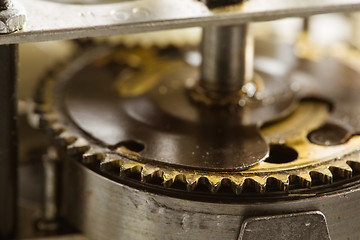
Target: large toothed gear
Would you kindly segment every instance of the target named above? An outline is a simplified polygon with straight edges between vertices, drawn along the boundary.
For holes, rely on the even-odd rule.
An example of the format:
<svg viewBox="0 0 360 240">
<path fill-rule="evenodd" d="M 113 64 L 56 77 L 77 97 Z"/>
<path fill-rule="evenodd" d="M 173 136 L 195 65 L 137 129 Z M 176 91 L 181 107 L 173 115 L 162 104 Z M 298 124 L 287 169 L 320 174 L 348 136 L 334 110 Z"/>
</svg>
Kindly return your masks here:
<svg viewBox="0 0 360 240">
<path fill-rule="evenodd" d="M 255 114 L 244 112 L 244 125 L 250 128 L 246 141 L 257 141 L 258 145 L 254 145 L 255 149 L 248 148 L 260 156 L 268 151 L 260 162 L 244 169 L 237 166 L 238 158 L 229 159 L 230 164 L 234 164 L 233 168 L 208 164 L 207 160 L 216 154 L 217 148 L 204 152 L 200 152 L 202 142 L 192 148 L 173 145 L 175 149 L 164 148 L 168 142 L 183 138 L 192 140 L 192 135 L 177 129 L 173 132 L 166 128 L 168 116 L 181 118 L 173 121 L 196 121 L 178 113 L 177 107 L 192 110 L 170 96 L 178 96 L 181 81 L 187 87 L 191 87 L 197 76 L 196 69 L 181 60 L 182 51 L 150 49 L 114 49 L 101 47 L 83 54 L 68 65 L 55 70 L 43 80 L 37 96 L 37 111 L 40 115 L 41 125 L 47 128 L 59 143 L 66 147 L 68 155 L 79 157 L 85 165 L 95 166 L 99 171 L 121 180 L 134 179 L 140 183 L 168 189 L 182 189 L 189 192 L 204 190 L 213 193 L 222 193 L 230 190 L 234 194 L 242 194 L 251 191 L 261 192 L 274 191 L 292 191 L 293 187 L 309 191 L 314 184 L 330 184 L 335 180 L 352 178 L 360 169 L 360 137 L 355 135 L 356 125 L 352 108 L 357 97 L 345 88 L 340 94 L 348 93 L 338 101 L 348 102 L 346 106 L 338 107 L 341 102 L 332 101 L 333 87 L 334 81 L 327 79 L 329 86 L 323 87 L 321 80 L 321 63 L 291 59 L 292 51 L 284 58 L 288 60 L 286 67 L 280 69 L 285 59 L 275 60 L 266 51 L 258 53 L 256 64 L 261 80 L 254 82 L 257 92 L 251 99 L 244 92 L 238 103 L 245 101 L 246 109 L 260 104 L 261 109 L 268 108 L 260 117 Z M 194 155 L 201 160 L 205 167 L 191 165 L 187 161 L 178 162 L 166 159 L 166 153 L 162 159 L 161 154 L 168 151 L 173 155 L 176 151 L 179 156 L 183 156 L 181 151 L 189 151 L 187 157 Z M 329 74 L 346 73 L 349 81 L 358 75 L 346 66 L 339 70 L 335 69 Z M 141 113 L 164 115 L 166 121 L 154 122 L 148 121 L 148 116 Z M 289 80 L 281 83 L 282 88 L 267 88 L 262 85 L 276 84 L 276 80 L 270 80 L 276 75 L 276 79 Z M 333 105 L 324 101 L 314 100 L 299 101 L 306 97 L 315 97 L 329 100 Z M 145 94 L 150 96 L 157 95 L 150 102 L 142 99 Z M 150 131 L 158 131 L 156 140 L 148 136 Z M 318 77 L 320 84 L 316 86 L 311 77 Z M 271 115 L 274 105 L 280 116 Z M 127 118 L 139 125 L 128 125 Z M 152 147 L 156 149 L 147 153 L 144 149 Z M 167 102 L 162 101 L 161 96 L 169 97 Z M 296 63 L 299 70 L 292 71 Z M 329 128 L 336 136 L 329 135 Z M 126 108 L 126 113 L 117 113 Z M 124 103 L 118 99 L 128 99 Z M 329 63 L 336 60 L 323 60 Z M 160 116 L 151 115 L 153 119 Z M 273 68 L 267 69 L 270 63 Z M 280 46 L 285 50 L 290 48 Z M 306 85 L 306 90 L 300 87 Z M 156 108 L 160 105 L 161 111 Z"/>
</svg>

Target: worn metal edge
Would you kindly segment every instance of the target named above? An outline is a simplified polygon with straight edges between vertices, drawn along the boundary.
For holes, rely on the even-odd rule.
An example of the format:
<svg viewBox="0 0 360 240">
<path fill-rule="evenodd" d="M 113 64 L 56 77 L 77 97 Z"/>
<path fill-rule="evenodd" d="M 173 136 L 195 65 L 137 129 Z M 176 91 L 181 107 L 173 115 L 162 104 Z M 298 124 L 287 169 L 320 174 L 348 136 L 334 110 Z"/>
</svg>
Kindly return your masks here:
<svg viewBox="0 0 360 240">
<path fill-rule="evenodd" d="M 0 44 L 9 44 L 31 42 L 106 36 L 173 29 L 199 26 L 239 24 L 247 22 L 274 20 L 287 17 L 300 17 L 323 13 L 355 11 L 360 9 L 360 3 L 355 0 L 324 0 L 320 1 L 306 0 L 297 1 L 275 0 L 270 1 L 262 0 L 252 0 L 239 5 L 213 10 L 208 9 L 204 4 L 193 0 L 145 0 L 129 1 L 111 4 L 81 5 L 64 4 L 34 0 L 17 0 L 25 8 L 27 20 L 23 30 L 15 33 L 0 36 Z"/>
</svg>

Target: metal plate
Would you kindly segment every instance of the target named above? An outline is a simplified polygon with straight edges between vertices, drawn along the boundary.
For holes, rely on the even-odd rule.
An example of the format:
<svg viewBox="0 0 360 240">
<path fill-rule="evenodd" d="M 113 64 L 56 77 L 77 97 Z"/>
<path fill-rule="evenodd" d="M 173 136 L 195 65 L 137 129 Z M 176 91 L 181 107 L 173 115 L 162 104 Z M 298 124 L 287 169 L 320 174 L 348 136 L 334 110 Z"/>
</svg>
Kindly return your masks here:
<svg viewBox="0 0 360 240">
<path fill-rule="evenodd" d="M 198 104 L 194 104 L 187 95 L 186 80 L 197 79 L 197 70 L 181 61 L 178 56 L 159 56 L 153 51 L 146 51 L 125 53 L 124 49 L 117 50 L 105 48 L 100 48 L 95 51 L 84 55 L 75 61 L 65 70 L 56 77 L 56 86 L 53 90 L 56 100 L 55 108 L 61 112 L 60 114 L 69 117 L 64 121 L 69 121 L 99 144 L 131 158 L 127 151 L 123 151 L 121 147 L 126 146 L 125 142 L 136 142 L 143 145 L 143 149 L 137 151 L 136 160 L 142 162 L 155 162 L 197 169 L 219 170 L 242 170 L 254 165 L 268 156 L 268 146 L 260 134 L 257 123 L 272 121 L 289 114 L 295 107 L 294 96 L 286 79 L 287 75 L 274 77 L 262 73 L 264 79 L 262 84 L 267 86 L 262 93 L 269 98 L 277 97 L 272 104 L 266 104 L 266 101 L 253 99 L 241 110 L 236 107 L 237 101 L 232 111 L 227 108 L 211 108 Z M 130 68 L 128 57 L 143 59 L 135 70 Z M 291 64 L 284 66 L 286 74 L 291 68 Z M 127 75 L 130 70 L 135 72 Z M 136 91 L 144 92 L 135 94 Z"/>
<path fill-rule="evenodd" d="M 249 218 L 245 220 L 242 226 L 238 240 L 256 240 L 260 239 L 265 240 L 273 240 L 275 235 L 277 240 L 283 240 L 293 239 L 300 240 L 330 240 L 328 229 L 325 216 L 320 211 L 312 211 L 308 212 L 305 212 L 270 216 Z"/>
<path fill-rule="evenodd" d="M 298 17 L 322 13 L 352 11 L 360 10 L 360 2 L 356 0 L 282 0 L 252 0 L 245 3 L 221 9 L 209 10 L 203 3 L 193 0 L 146 0 L 128 1 L 109 4 L 82 5 L 66 4 L 36 0 L 18 0 L 25 8 L 27 15 L 27 21 L 22 31 L 16 33 L 0 36 L 0 44 L 67 39 L 115 35 L 119 34 L 145 32 L 159 30 L 211 25 L 230 25 L 254 21 L 266 21 L 289 17 Z"/>
</svg>

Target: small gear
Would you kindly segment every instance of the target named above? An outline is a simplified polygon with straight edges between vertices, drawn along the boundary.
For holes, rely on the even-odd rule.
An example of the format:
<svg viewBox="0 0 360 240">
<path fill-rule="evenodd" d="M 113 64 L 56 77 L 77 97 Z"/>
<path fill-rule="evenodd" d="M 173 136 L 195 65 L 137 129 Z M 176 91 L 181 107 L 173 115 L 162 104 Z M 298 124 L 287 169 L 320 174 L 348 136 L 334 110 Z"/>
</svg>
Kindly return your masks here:
<svg viewBox="0 0 360 240">
<path fill-rule="evenodd" d="M 316 101 L 302 101 L 297 104 L 289 104 L 290 108 L 286 107 L 286 114 L 279 119 L 273 119 L 271 123 L 263 125 L 260 130 L 261 134 L 270 148 L 270 156 L 260 163 L 245 169 L 213 169 L 194 168 L 175 164 L 169 164 L 156 161 L 144 161 L 139 154 L 147 143 L 142 141 L 134 140 L 123 141 L 118 144 L 105 144 L 101 139 L 101 133 L 108 130 L 109 136 L 116 135 L 110 125 L 96 126 L 92 123 L 99 123 L 99 118 L 113 119 L 107 110 L 108 102 L 102 99 L 103 95 L 97 95 L 101 90 L 99 83 L 101 78 L 102 84 L 111 88 L 117 93 L 117 97 L 132 97 L 141 95 L 150 89 L 157 88 L 160 95 L 167 94 L 169 86 L 159 84 L 159 80 L 169 75 L 168 69 L 176 72 L 176 68 L 183 68 L 182 64 L 172 61 L 174 55 L 168 56 L 159 62 L 155 60 L 158 53 L 154 48 L 146 50 L 137 48 L 106 51 L 102 48 L 84 54 L 67 67 L 58 70 L 43 80 L 37 96 L 38 107 L 36 111 L 40 114 L 41 125 L 47 128 L 55 136 L 58 142 L 66 146 L 68 154 L 81 157 L 83 164 L 95 163 L 101 171 L 108 173 L 121 178 L 134 178 L 144 183 L 158 185 L 167 188 L 171 188 L 180 186 L 187 191 L 193 191 L 203 187 L 211 193 L 217 193 L 227 188 L 236 194 L 241 194 L 251 189 L 261 193 L 274 189 L 287 192 L 292 185 L 302 188 L 309 188 L 314 183 L 330 184 L 336 178 L 346 179 L 351 178 L 353 173 L 360 171 L 360 137 L 347 134 L 341 141 L 334 144 L 320 144 L 312 142 L 309 134 L 326 125 L 332 114 L 327 103 Z M 64 111 L 70 104 L 76 111 L 76 99 L 85 99 L 89 104 L 93 104 L 97 112 L 83 113 L 85 121 L 81 122 L 68 110 Z M 90 70 L 100 66 L 105 66 L 108 70 L 102 79 L 97 71 Z M 95 81 L 73 81 L 86 72 L 86 79 L 89 73 Z M 84 88 L 85 82 L 95 90 L 88 94 Z M 131 111 L 135 119 L 142 118 L 137 112 Z M 261 99 L 264 104 L 269 104 L 269 96 Z M 153 105 L 148 105 L 143 111 L 153 108 Z M 70 95 L 75 100 L 66 102 Z M 180 87 L 173 81 L 174 89 Z M 133 103 L 132 108 L 141 107 Z M 296 93 L 303 97 L 305 93 Z M 107 82 L 105 78 L 113 79 Z M 91 115 L 96 119 L 91 121 Z M 90 127 L 95 130 L 89 132 Z M 153 129 L 161 127 L 156 125 Z M 136 80 L 143 81 L 139 84 Z M 67 88 L 68 83 L 72 88 Z"/>
</svg>

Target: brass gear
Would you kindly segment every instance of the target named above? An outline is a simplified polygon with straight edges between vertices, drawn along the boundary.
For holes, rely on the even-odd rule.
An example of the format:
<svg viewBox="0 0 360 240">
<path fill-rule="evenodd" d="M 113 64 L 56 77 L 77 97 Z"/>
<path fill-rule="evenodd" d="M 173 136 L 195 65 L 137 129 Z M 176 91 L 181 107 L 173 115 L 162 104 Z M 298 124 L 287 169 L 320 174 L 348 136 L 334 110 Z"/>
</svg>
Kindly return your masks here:
<svg viewBox="0 0 360 240">
<path fill-rule="evenodd" d="M 193 170 L 186 168 L 150 163 L 144 163 L 137 161 L 138 153 L 124 146 L 120 146 L 116 150 L 96 144 L 73 124 L 65 121 L 66 116 L 58 110 L 54 103 L 55 96 L 54 89 L 57 79 L 67 77 L 62 75 L 63 66 L 43 80 L 37 96 L 38 107 L 36 111 L 40 116 L 41 126 L 45 127 L 56 137 L 57 141 L 65 146 L 69 155 L 81 156 L 83 163 L 98 163 L 101 171 L 111 173 L 125 178 L 136 175 L 137 180 L 151 184 L 159 184 L 168 189 L 180 183 L 188 191 L 196 190 L 200 186 L 205 186 L 210 192 L 215 193 L 224 188 L 230 188 L 236 194 L 241 194 L 244 188 L 250 188 L 262 193 L 275 188 L 285 192 L 289 190 L 289 186 L 294 184 L 300 187 L 311 187 L 312 182 L 317 181 L 326 184 L 331 184 L 334 178 L 351 178 L 353 171 L 360 171 L 360 136 L 354 136 L 342 144 L 334 146 L 323 146 L 315 144 L 309 141 L 308 134 L 323 125 L 329 117 L 329 107 L 326 103 L 306 101 L 299 103 L 295 111 L 285 118 L 262 128 L 261 132 L 269 145 L 275 144 L 284 145 L 297 151 L 298 156 L 295 160 L 288 162 L 278 159 L 276 164 L 265 161 L 248 169 L 240 171 L 223 171 Z M 137 51 L 127 50 L 122 52 L 122 59 L 129 59 L 130 65 L 137 63 L 131 55 Z"/>
</svg>

